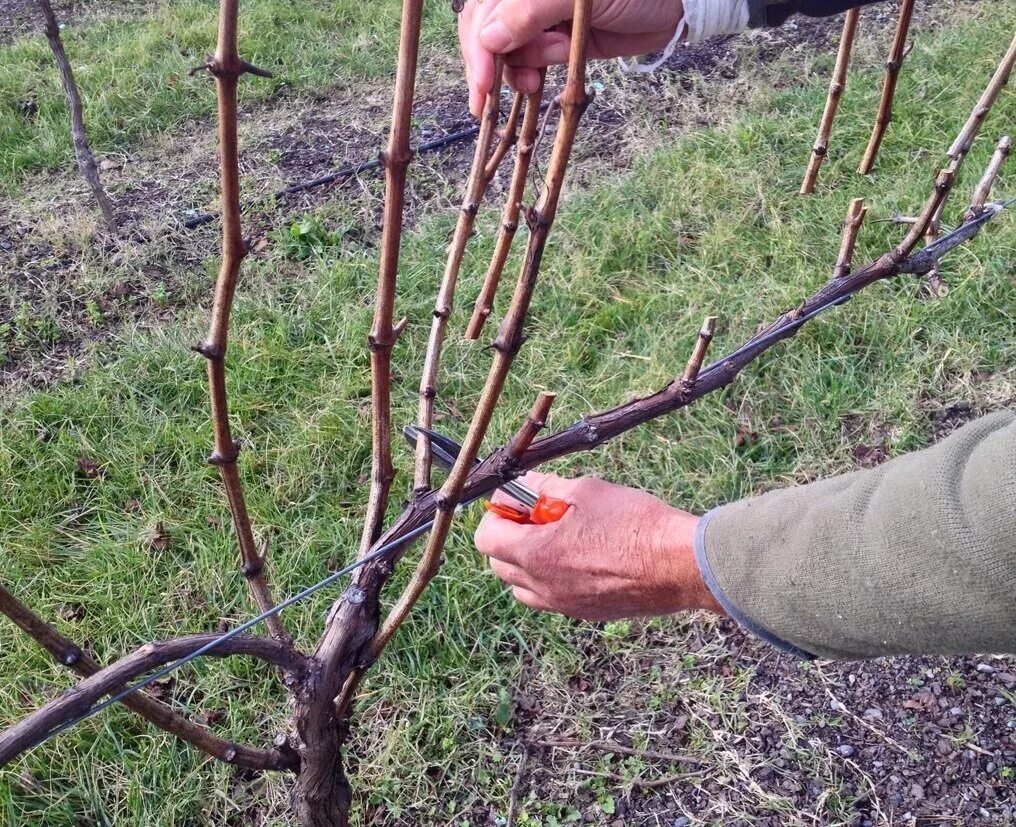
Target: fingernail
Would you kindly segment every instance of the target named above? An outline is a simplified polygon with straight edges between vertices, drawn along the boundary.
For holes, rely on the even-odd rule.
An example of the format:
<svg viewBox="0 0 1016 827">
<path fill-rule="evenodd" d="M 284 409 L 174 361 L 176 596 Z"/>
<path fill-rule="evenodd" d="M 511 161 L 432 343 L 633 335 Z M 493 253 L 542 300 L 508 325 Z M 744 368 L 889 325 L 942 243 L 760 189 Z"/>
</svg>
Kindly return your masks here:
<svg viewBox="0 0 1016 827">
<path fill-rule="evenodd" d="M 512 37 L 511 33 L 505 24 L 498 20 L 494 20 L 486 25 L 481 31 L 480 35 L 480 39 L 483 46 L 492 52 L 499 53 L 506 51 L 512 42 Z"/>
<path fill-rule="evenodd" d="M 560 64 L 565 63 L 568 58 L 569 49 L 567 44 L 563 42 L 558 42 L 550 45 L 545 48 L 542 53 L 543 61 L 549 65 Z"/>
</svg>

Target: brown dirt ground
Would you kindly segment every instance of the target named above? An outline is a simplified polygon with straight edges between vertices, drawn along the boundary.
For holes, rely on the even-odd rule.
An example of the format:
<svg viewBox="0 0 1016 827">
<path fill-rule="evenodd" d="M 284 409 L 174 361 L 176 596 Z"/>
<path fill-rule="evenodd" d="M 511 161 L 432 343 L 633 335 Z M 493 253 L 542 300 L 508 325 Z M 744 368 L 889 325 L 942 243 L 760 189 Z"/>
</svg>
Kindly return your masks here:
<svg viewBox="0 0 1016 827">
<path fill-rule="evenodd" d="M 63 23 L 86 23 L 89 19 L 99 16 L 136 16 L 158 0 L 53 0 L 52 4 L 59 20 Z M 33 0 L 0 0 L 0 46 L 28 34 L 40 31 L 41 25 Z"/>
<path fill-rule="evenodd" d="M 520 779 L 520 795 L 546 801 L 570 800 L 588 823 L 623 825 L 686 825 L 692 822 L 729 825 L 842 824 L 1008 824 L 1015 814 L 1012 780 L 1001 769 L 1016 762 L 1013 698 L 1016 668 L 1011 658 L 897 659 L 859 663 L 804 665 L 745 635 L 728 623 L 724 623 L 683 647 L 670 630 L 633 632 L 631 651 L 611 652 L 599 636 L 577 641 L 588 660 L 569 683 L 569 698 L 546 701 L 537 678 L 514 697 L 524 723 L 510 744 L 517 756 L 526 744 L 530 755 Z M 589 774 L 602 776 L 615 798 L 615 812 L 608 819 L 588 786 Z M 658 702 L 647 694 L 646 675 L 675 690 Z M 635 749 L 636 759 L 586 744 L 617 743 Z M 704 677 L 724 704 L 712 706 L 695 683 Z M 473 811 L 473 825 L 492 825 L 488 812 Z M 709 755 L 707 771 L 693 759 L 681 761 L 686 754 Z M 568 796 L 580 779 L 585 789 Z"/>
</svg>

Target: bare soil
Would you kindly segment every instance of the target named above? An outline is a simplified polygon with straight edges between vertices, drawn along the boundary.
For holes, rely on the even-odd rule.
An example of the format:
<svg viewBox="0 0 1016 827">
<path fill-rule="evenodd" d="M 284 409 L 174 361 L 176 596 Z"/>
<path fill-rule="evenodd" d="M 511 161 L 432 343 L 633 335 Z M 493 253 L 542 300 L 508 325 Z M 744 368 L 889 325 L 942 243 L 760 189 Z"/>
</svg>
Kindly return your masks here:
<svg viewBox="0 0 1016 827">
<path fill-rule="evenodd" d="M 127 16 L 136 16 L 141 14 L 157 0 L 91 0 L 53 0 L 52 4 L 57 17 L 63 24 L 74 23 L 84 23 L 96 17 Z M 35 0 L 0 0 L 0 44 L 8 43 L 20 37 L 36 33 L 41 30 L 41 24 L 35 4 Z"/>
<path fill-rule="evenodd" d="M 687 649 L 678 650 L 670 632 L 636 634 L 641 655 L 634 667 L 629 653 L 620 658 L 594 637 L 579 641 L 588 660 L 573 678 L 566 705 L 541 697 L 539 685 L 524 688 L 515 699 L 526 721 L 511 744 L 517 755 L 525 746 L 530 756 L 519 783 L 523 799 L 532 792 L 536 800 L 573 802 L 588 823 L 622 825 L 686 825 L 692 822 L 777 827 L 790 823 L 843 824 L 1009 824 L 1016 814 L 1013 780 L 1004 769 L 1016 763 L 1013 694 L 1016 689 L 1016 664 L 1011 658 L 899 659 L 837 664 L 803 664 L 743 634 L 730 623 L 721 623 Z M 631 790 L 617 797 L 610 819 L 588 788 L 588 772 L 605 777 L 611 790 Z M 645 678 L 649 673 L 678 691 L 648 711 Z M 708 674 L 715 692 L 734 704 L 711 709 L 698 690 L 680 691 Z M 701 737 L 713 739 L 708 773 L 686 754 L 702 755 Z M 646 756 L 637 770 L 629 756 L 611 753 L 605 744 L 619 744 Z M 488 812 L 474 812 L 473 825 L 492 825 Z M 562 794 L 578 780 L 587 782 L 577 795 Z"/>
</svg>

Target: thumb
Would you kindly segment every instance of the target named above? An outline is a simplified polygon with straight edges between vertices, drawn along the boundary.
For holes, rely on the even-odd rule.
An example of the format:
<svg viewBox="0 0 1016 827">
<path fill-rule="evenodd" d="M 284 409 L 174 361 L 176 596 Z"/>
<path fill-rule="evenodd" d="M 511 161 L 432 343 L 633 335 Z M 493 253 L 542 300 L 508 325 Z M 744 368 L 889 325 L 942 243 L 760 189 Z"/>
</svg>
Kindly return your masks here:
<svg viewBox="0 0 1016 827">
<path fill-rule="evenodd" d="M 485 48 L 494 53 L 507 53 L 525 45 L 544 31 L 571 18 L 573 10 L 573 0 L 503 0 L 486 22 L 480 33 L 480 41 Z"/>
<path fill-rule="evenodd" d="M 525 559 L 527 550 L 533 538 L 534 532 L 539 532 L 542 526 L 522 525 L 500 517 L 494 513 L 488 511 L 480 522 L 474 534 L 474 544 L 481 553 L 491 558 L 513 565 L 521 565 Z"/>
</svg>

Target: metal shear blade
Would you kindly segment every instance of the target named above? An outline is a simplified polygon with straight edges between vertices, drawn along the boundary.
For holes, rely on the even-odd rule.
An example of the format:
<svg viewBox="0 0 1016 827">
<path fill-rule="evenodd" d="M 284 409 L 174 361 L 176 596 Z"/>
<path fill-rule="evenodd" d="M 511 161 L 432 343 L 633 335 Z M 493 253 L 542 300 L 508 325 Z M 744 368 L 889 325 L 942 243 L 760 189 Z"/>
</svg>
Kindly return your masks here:
<svg viewBox="0 0 1016 827">
<path fill-rule="evenodd" d="M 455 463 L 462 448 L 461 444 L 450 438 L 431 429 L 416 425 L 408 425 L 403 429 L 403 433 L 409 444 L 415 448 L 420 438 L 428 438 L 433 457 L 446 469 L 450 469 Z M 499 488 L 532 510 L 535 506 L 540 494 L 517 480 L 504 482 Z M 479 457 L 474 464 L 480 464 Z"/>
</svg>

